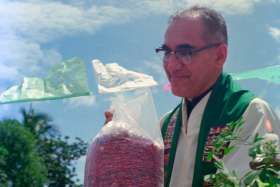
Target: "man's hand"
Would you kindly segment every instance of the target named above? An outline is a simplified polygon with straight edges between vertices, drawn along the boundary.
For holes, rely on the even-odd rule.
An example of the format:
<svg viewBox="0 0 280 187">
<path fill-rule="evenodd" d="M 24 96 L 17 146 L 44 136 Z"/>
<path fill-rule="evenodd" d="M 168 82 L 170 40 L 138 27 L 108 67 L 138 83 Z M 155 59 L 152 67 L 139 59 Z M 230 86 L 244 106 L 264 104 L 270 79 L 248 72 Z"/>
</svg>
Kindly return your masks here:
<svg viewBox="0 0 280 187">
<path fill-rule="evenodd" d="M 105 120 L 104 125 L 111 121 L 112 121 L 113 115 L 114 114 L 110 111 L 105 111 L 104 116 L 105 116 Z"/>
</svg>

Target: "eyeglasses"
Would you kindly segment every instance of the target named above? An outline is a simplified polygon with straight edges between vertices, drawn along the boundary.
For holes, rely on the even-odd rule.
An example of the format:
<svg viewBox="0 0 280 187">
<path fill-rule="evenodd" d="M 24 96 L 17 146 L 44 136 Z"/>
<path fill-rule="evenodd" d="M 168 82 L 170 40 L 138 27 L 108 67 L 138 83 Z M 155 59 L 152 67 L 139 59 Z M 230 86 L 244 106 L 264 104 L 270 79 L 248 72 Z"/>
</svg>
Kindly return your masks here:
<svg viewBox="0 0 280 187">
<path fill-rule="evenodd" d="M 166 63 L 169 57 L 173 54 L 174 54 L 176 58 L 180 60 L 184 63 L 187 64 L 191 62 L 191 57 L 195 54 L 207 49 L 209 49 L 217 46 L 221 44 L 222 43 L 213 43 L 215 44 L 210 44 L 200 48 L 195 48 L 192 46 L 188 44 L 186 44 L 178 45 L 174 51 L 165 45 L 155 49 L 155 52 L 160 56 L 164 63 Z"/>
</svg>

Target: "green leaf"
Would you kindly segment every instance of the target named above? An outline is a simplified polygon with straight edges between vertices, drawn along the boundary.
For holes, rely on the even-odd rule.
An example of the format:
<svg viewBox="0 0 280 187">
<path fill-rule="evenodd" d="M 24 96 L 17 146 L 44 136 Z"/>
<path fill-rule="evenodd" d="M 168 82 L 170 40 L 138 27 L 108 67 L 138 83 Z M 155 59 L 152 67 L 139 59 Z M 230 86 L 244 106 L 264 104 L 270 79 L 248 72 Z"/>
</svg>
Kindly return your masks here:
<svg viewBox="0 0 280 187">
<path fill-rule="evenodd" d="M 254 141 L 253 142 L 255 143 L 260 141 L 264 139 L 265 138 L 261 137 L 257 132 L 254 138 Z"/>
<path fill-rule="evenodd" d="M 215 165 L 217 169 L 221 169 L 222 171 L 224 168 L 224 163 L 222 161 L 218 160 L 217 159 L 214 163 L 214 165 Z"/>
<path fill-rule="evenodd" d="M 243 176 L 243 180 L 242 180 L 245 185 L 249 185 L 254 183 L 255 180 L 257 180 L 260 173 L 260 171 L 250 171 Z"/>
<path fill-rule="evenodd" d="M 224 154 L 227 155 L 231 153 L 235 150 L 236 150 L 236 147 L 234 146 L 228 146 L 230 147 L 226 147 L 224 150 Z"/>
<path fill-rule="evenodd" d="M 213 152 L 209 152 L 207 156 L 207 160 L 210 161 L 213 159 Z"/>
<path fill-rule="evenodd" d="M 258 187 L 273 187 L 271 184 L 263 182 L 259 179 L 256 180 Z M 275 185 L 275 187 L 276 187 L 276 186 Z"/>
</svg>

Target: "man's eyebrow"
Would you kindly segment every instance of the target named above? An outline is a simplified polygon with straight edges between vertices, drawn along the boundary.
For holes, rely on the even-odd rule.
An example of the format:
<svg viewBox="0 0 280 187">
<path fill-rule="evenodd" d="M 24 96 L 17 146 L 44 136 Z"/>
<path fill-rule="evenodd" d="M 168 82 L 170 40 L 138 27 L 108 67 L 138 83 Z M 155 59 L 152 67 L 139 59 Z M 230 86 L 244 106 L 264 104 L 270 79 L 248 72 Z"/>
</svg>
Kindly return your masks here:
<svg viewBox="0 0 280 187">
<path fill-rule="evenodd" d="M 178 44 L 180 45 L 176 46 L 176 49 L 191 49 L 195 48 L 195 47 L 189 44 Z M 160 47 L 163 49 L 165 49 L 170 50 L 170 46 L 169 48 L 166 44 L 164 44 Z"/>
<path fill-rule="evenodd" d="M 193 49 L 194 47 L 192 45 L 188 44 L 181 44 L 177 46 L 176 47 L 176 48 L 180 48 L 189 49 Z"/>
<path fill-rule="evenodd" d="M 161 47 L 162 49 L 166 49 L 170 50 L 170 48 L 165 44 L 164 43 Z"/>
</svg>

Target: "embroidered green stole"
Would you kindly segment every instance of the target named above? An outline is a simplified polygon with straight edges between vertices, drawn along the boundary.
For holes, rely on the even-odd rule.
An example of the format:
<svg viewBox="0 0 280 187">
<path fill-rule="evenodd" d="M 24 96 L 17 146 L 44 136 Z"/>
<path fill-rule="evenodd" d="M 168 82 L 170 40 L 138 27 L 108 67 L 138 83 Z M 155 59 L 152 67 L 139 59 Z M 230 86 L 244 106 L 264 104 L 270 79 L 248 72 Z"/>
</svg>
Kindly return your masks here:
<svg viewBox="0 0 280 187">
<path fill-rule="evenodd" d="M 216 170 L 213 163 L 206 163 L 202 161 L 203 153 L 206 142 L 210 129 L 214 127 L 218 127 L 223 124 L 227 124 L 233 121 L 239 120 L 251 101 L 255 96 L 247 90 L 241 90 L 239 86 L 232 79 L 230 75 L 222 73 L 214 85 L 213 89 L 206 106 L 202 117 L 200 129 L 198 139 L 195 162 L 194 173 L 192 184 L 193 187 L 198 187 L 203 186 L 203 179 L 205 175 L 216 172 Z M 164 154 L 164 183 L 165 187 L 169 187 L 177 146 L 182 124 L 182 101 L 173 111 L 164 118 L 162 127 L 161 131 L 164 142 L 165 147 Z"/>
</svg>

